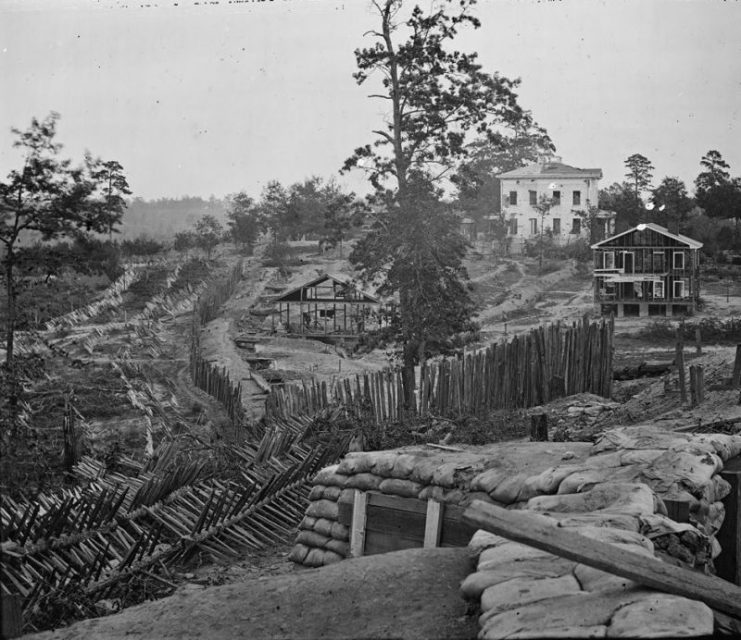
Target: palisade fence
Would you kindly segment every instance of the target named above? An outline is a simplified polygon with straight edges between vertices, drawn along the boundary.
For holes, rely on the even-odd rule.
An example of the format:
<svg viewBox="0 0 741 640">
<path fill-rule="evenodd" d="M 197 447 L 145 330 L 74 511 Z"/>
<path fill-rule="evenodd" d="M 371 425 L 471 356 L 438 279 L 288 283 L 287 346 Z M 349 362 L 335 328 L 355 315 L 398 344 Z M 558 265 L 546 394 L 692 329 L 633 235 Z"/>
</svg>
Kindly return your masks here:
<svg viewBox="0 0 741 640">
<path fill-rule="evenodd" d="M 446 358 L 426 364 L 422 369 L 415 407 L 410 411 L 404 411 L 401 372 L 388 369 L 335 381 L 328 386 L 326 382 L 287 386 L 273 390 L 266 401 L 266 415 L 284 418 L 298 414 L 310 414 L 331 406 L 339 406 L 369 409 L 378 425 L 403 420 L 405 415 L 456 417 L 472 415 L 481 416 L 492 410 L 526 408 L 546 403 L 553 399 L 583 392 L 609 397 L 611 393 L 614 322 L 605 319 L 592 323 L 585 319 L 569 325 L 559 323 L 539 327 L 522 336 L 453 358 Z"/>
<path fill-rule="evenodd" d="M 219 401 L 226 409 L 235 428 L 239 428 L 245 425 L 247 421 L 242 402 L 241 386 L 232 382 L 225 368 L 219 368 L 203 359 L 200 350 L 200 337 L 202 326 L 219 316 L 219 309 L 233 294 L 242 276 L 243 261 L 239 260 L 227 279 L 207 294 L 200 297 L 194 304 L 192 317 L 189 358 L 191 377 L 194 384 Z"/>
</svg>

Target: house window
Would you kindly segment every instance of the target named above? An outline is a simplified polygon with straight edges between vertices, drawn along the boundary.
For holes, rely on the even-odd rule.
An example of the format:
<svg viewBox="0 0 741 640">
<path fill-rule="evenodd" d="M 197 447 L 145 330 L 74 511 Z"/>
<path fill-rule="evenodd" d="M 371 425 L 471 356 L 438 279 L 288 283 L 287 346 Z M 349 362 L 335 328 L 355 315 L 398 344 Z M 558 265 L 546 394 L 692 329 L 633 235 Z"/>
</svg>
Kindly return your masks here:
<svg viewBox="0 0 741 640">
<path fill-rule="evenodd" d="M 664 263 L 664 252 L 653 252 L 653 273 L 660 273 L 664 272 L 665 268 Z"/>
<path fill-rule="evenodd" d="M 685 256 L 684 252 L 680 251 L 674 251 L 673 254 L 673 269 L 678 270 L 683 270 L 685 267 Z"/>
<path fill-rule="evenodd" d="M 675 280 L 673 283 L 673 297 L 676 299 L 684 298 L 686 294 L 685 293 L 686 289 L 685 280 Z"/>
<path fill-rule="evenodd" d="M 537 191 L 533 190 L 529 190 L 529 204 L 532 205 L 536 205 L 537 203 Z"/>
<path fill-rule="evenodd" d="M 580 235 L 581 233 L 581 219 L 575 217 L 572 221 L 572 225 L 571 234 Z"/>
<path fill-rule="evenodd" d="M 615 269 L 615 255 L 613 251 L 609 251 L 604 253 L 604 269 Z"/>
<path fill-rule="evenodd" d="M 561 192 L 558 190 L 554 190 L 553 193 L 553 206 L 560 205 L 561 197 Z"/>
<path fill-rule="evenodd" d="M 511 219 L 510 220 L 510 227 L 509 231 L 511 235 L 517 235 L 518 231 L 518 223 L 517 218 L 513 218 Z"/>
<path fill-rule="evenodd" d="M 653 299 L 664 299 L 664 281 L 653 281 Z"/>
<path fill-rule="evenodd" d="M 534 235 L 538 233 L 538 222 L 536 218 L 531 218 L 529 219 L 530 227 L 530 235 Z"/>
<path fill-rule="evenodd" d="M 578 191 L 573 191 L 572 196 L 572 204 L 575 205 L 580 205 L 581 203 L 581 192 L 577 190 Z"/>
<path fill-rule="evenodd" d="M 560 235 L 561 231 L 561 219 L 559 218 L 554 218 L 553 221 L 552 229 L 553 231 L 553 235 Z"/>
<path fill-rule="evenodd" d="M 510 191 L 509 194 L 509 204 L 512 205 L 517 205 L 517 191 Z"/>
</svg>

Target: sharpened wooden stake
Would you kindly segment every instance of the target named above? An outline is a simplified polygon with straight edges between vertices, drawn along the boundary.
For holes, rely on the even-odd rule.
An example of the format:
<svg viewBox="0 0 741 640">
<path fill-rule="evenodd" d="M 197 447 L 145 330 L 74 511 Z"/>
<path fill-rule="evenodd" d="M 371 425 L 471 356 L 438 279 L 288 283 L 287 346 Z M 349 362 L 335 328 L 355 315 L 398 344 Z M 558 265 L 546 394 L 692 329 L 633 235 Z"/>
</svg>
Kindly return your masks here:
<svg viewBox="0 0 741 640">
<path fill-rule="evenodd" d="M 555 520 L 551 524 L 538 514 L 504 509 L 475 499 L 462 515 L 464 522 L 510 539 L 624 578 L 628 578 L 645 586 L 703 602 L 712 608 L 737 618 L 741 619 L 741 589 L 727 581 L 682 568 L 582 536 L 571 529 L 558 527 Z"/>
</svg>

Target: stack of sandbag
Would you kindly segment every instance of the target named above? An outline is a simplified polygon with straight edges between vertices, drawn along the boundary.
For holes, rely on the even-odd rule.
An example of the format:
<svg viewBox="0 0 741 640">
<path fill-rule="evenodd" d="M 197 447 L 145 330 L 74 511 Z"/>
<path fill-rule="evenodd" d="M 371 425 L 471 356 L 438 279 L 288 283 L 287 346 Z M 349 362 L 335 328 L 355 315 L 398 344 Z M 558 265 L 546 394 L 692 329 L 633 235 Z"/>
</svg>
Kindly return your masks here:
<svg viewBox="0 0 741 640">
<path fill-rule="evenodd" d="M 348 530 L 337 523 L 339 502 L 352 502 L 354 490 L 375 491 L 407 498 L 429 499 L 465 506 L 475 498 L 510 508 L 537 508 L 543 511 L 578 514 L 582 520 L 589 520 L 590 502 L 601 492 L 621 493 L 624 508 L 607 514 L 617 527 L 638 527 L 656 542 L 658 548 L 694 567 L 703 568 L 720 552 L 713 538 L 723 519 L 722 501 L 730 487 L 718 474 L 723 461 L 741 452 L 741 436 L 676 434 L 648 426 L 620 428 L 606 433 L 595 443 L 501 443 L 454 452 L 422 447 L 407 447 L 390 451 L 349 453 L 339 464 L 321 471 L 315 478 L 309 506 L 291 560 L 311 567 L 332 562 L 347 556 Z M 678 527 L 668 519 L 662 498 L 689 501 L 692 521 L 689 528 Z M 540 503 L 530 500 L 541 497 Z"/>
<path fill-rule="evenodd" d="M 305 515 L 300 524 L 296 543 L 289 556 L 290 561 L 310 567 L 323 566 L 344 559 L 349 554 L 349 532 L 347 527 L 338 521 L 338 502 L 343 492 L 343 487 L 349 476 L 337 472 L 338 464 L 320 470 L 313 480 L 313 486 L 309 496 L 310 502 Z"/>
<path fill-rule="evenodd" d="M 476 531 L 469 545 L 478 556 L 477 569 L 460 585 L 463 598 L 479 602 L 482 613 L 479 618 L 481 639 L 539 637 L 652 637 L 705 636 L 713 633 L 713 612 L 706 605 L 683 597 L 665 594 L 643 588 L 634 582 L 483 531 Z M 633 530 L 561 520 L 558 526 L 572 526 L 574 533 L 651 557 L 653 553 L 653 545 L 650 540 Z M 543 523 L 556 524 L 555 520 L 543 516 Z M 613 504 L 608 501 L 602 506 L 608 508 Z M 623 514 L 628 519 L 637 517 Z"/>
</svg>

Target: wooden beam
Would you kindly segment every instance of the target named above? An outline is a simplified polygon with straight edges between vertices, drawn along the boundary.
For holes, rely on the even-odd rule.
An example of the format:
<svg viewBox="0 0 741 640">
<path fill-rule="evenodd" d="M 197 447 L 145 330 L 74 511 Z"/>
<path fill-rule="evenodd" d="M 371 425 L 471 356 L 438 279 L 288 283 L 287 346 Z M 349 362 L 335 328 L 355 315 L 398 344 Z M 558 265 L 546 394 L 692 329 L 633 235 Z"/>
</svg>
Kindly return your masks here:
<svg viewBox="0 0 741 640">
<path fill-rule="evenodd" d="M 426 548 L 433 548 L 439 545 L 442 528 L 442 506 L 440 502 L 431 499 L 427 501 L 427 507 L 423 546 Z"/>
<path fill-rule="evenodd" d="M 554 520 L 553 526 L 544 523 L 536 514 L 504 509 L 475 499 L 462 516 L 465 522 L 510 539 L 639 583 L 648 587 L 700 601 L 719 611 L 741 619 L 741 588 L 718 578 L 704 575 L 579 535 L 572 530 L 559 528 Z"/>
<path fill-rule="evenodd" d="M 364 552 L 366 516 L 367 494 L 364 492 L 356 489 L 354 493 L 350 545 L 350 553 L 352 557 L 358 557 L 362 556 Z"/>
</svg>

